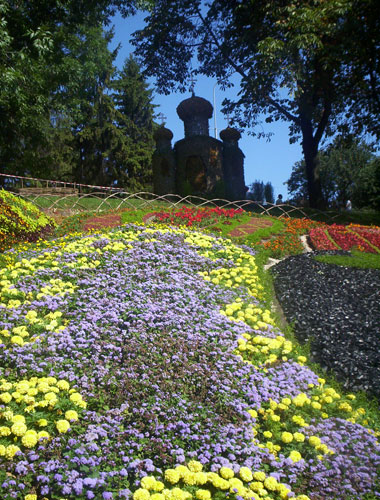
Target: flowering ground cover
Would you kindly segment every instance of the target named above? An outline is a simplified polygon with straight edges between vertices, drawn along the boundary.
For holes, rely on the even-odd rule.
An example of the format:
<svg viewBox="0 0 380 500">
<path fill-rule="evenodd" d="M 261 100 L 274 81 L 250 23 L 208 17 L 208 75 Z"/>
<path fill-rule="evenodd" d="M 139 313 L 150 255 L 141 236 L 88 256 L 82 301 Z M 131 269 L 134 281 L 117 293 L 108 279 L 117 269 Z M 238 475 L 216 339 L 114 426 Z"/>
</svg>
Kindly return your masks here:
<svg viewBox="0 0 380 500">
<path fill-rule="evenodd" d="M 317 250 L 335 250 L 339 249 L 348 251 L 355 248 L 363 252 L 374 253 L 380 253 L 380 228 L 375 226 L 370 227 L 351 224 L 347 226 L 337 225 L 335 225 L 312 228 L 309 234 L 312 245 Z"/>
<path fill-rule="evenodd" d="M 279 258 L 289 255 L 295 255 L 303 252 L 304 248 L 300 239 L 300 236 L 307 233 L 320 226 L 321 224 L 318 222 L 306 219 L 301 219 L 281 218 L 281 221 L 286 225 L 279 235 L 261 243 L 262 247 L 270 252 L 272 257 Z"/>
<path fill-rule="evenodd" d="M 32 204 L 23 200 L 0 188 L 0 252 L 5 249 L 10 248 L 17 243 L 21 241 L 35 241 L 41 236 L 53 228 L 54 224 L 53 220 L 47 217 Z"/>
<path fill-rule="evenodd" d="M 225 223 L 229 223 L 231 219 L 242 214 L 244 210 L 240 209 L 225 209 L 217 207 L 212 208 L 192 207 L 183 207 L 179 209 L 173 209 L 165 211 L 154 212 L 154 216 L 156 221 L 178 226 L 176 225 L 184 225 L 188 227 L 199 227 L 210 226 L 216 223 L 224 222 Z"/>
<path fill-rule="evenodd" d="M 283 499 L 312 500 L 346 498 L 358 499 L 376 491 L 376 472 L 380 464 L 379 430 L 352 394 L 339 394 L 305 365 L 307 361 L 276 327 L 268 309 L 263 305 L 254 252 L 246 247 L 239 247 L 226 240 L 183 228 L 128 225 L 109 232 L 72 236 L 8 254 L 9 265 L 0 270 L 0 486 L 2 499 L 43 500 L 106 499 L 129 498 L 136 500 Z"/>
</svg>

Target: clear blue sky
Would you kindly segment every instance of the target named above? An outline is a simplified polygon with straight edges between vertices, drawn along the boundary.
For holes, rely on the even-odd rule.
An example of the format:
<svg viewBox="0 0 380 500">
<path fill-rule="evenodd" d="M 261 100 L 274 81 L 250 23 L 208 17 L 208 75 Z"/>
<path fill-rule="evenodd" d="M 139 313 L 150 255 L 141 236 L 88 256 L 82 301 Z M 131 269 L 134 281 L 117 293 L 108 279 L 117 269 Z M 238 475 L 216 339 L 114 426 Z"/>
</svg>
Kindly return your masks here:
<svg viewBox="0 0 380 500">
<path fill-rule="evenodd" d="M 275 198 L 280 193 L 287 198 L 287 188 L 283 183 L 289 178 L 293 164 L 303 158 L 300 143 L 289 145 L 288 126 L 285 122 L 278 122 L 270 125 L 264 123 L 256 131 L 274 132 L 270 142 L 265 139 L 258 139 L 249 135 L 247 131 L 243 132 L 239 145 L 245 155 L 245 181 L 248 186 L 257 179 L 265 182 L 271 182 L 275 192 Z M 129 42 L 132 33 L 143 27 L 145 14 L 139 13 L 135 16 L 124 19 L 118 14 L 111 20 L 115 30 L 115 35 L 110 48 L 114 48 L 120 43 L 121 47 L 115 64 L 121 69 L 125 60 L 134 48 Z M 165 96 L 154 92 L 154 104 L 158 105 L 155 114 L 162 113 L 166 116 L 165 124 L 174 134 L 172 144 L 184 137 L 183 123 L 179 118 L 176 112 L 177 107 L 181 101 L 191 96 L 190 91 L 184 94 L 176 93 Z M 219 132 L 227 126 L 227 120 L 220 111 L 221 105 L 224 98 L 233 96 L 239 89 L 229 89 L 222 91 L 219 87 L 215 87 L 215 102 L 217 131 L 219 140 Z M 195 94 L 208 100 L 213 104 L 213 92 L 216 81 L 205 77 L 199 77 L 195 85 Z M 209 122 L 209 134 L 214 137 L 214 117 Z M 154 89 L 154 79 L 149 79 L 150 88 Z"/>
</svg>

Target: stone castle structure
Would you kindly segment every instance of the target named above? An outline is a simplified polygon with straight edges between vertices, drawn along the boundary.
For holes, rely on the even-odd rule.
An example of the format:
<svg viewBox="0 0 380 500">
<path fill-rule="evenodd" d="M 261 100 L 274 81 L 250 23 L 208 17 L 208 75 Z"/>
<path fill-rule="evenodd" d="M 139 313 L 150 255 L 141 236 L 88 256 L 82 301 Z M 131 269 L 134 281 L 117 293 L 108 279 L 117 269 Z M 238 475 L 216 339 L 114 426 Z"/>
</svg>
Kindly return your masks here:
<svg viewBox="0 0 380 500">
<path fill-rule="evenodd" d="M 178 115 L 184 123 L 185 135 L 184 139 L 180 140 L 172 147 L 171 142 L 173 135 L 170 130 L 162 126 L 153 134 L 156 142 L 156 149 L 153 155 L 153 185 L 155 194 L 161 195 L 173 193 L 183 196 L 192 195 L 197 195 L 208 198 L 226 198 L 232 200 L 241 200 L 245 198 L 246 190 L 244 178 L 244 155 L 237 144 L 241 136 L 237 130 L 229 127 L 221 131 L 219 140 L 209 136 L 209 127 L 208 120 L 212 117 L 213 108 L 210 102 L 200 97 L 194 96 L 181 102 L 177 108 Z"/>
</svg>

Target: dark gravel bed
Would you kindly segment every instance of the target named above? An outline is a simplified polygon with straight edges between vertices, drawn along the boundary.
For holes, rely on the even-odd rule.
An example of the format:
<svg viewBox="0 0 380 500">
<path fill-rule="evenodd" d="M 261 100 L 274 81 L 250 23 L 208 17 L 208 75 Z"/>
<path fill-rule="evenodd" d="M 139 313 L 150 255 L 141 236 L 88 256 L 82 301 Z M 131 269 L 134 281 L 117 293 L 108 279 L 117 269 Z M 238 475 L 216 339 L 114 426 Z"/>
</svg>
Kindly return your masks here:
<svg viewBox="0 0 380 500">
<path fill-rule="evenodd" d="M 294 322 L 296 336 L 302 342 L 311 340 L 313 360 L 318 361 L 324 369 L 333 370 L 338 378 L 347 387 L 354 390 L 363 389 L 380 399 L 380 270 L 349 268 L 321 263 L 313 259 L 315 255 L 339 253 L 344 252 L 313 252 L 287 258 L 272 268 L 276 295 L 288 322 Z"/>
</svg>

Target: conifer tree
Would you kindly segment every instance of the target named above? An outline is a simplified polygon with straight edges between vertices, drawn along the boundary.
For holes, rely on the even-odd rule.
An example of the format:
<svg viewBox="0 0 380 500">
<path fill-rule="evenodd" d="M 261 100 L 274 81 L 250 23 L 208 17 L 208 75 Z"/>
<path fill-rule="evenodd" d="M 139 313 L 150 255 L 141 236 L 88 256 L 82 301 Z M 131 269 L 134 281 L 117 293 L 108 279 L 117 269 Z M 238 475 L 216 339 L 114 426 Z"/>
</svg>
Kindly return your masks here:
<svg viewBox="0 0 380 500">
<path fill-rule="evenodd" d="M 126 138 L 126 154 L 122 164 L 117 165 L 118 171 L 114 173 L 119 179 L 118 183 L 131 190 L 137 190 L 150 189 L 152 181 L 152 167 L 151 163 L 154 146 L 153 133 L 154 125 L 153 116 L 155 107 L 152 102 L 152 93 L 141 72 L 140 67 L 131 54 L 125 61 L 123 68 L 113 83 L 114 92 L 113 97 L 115 104 L 120 116 L 119 126 Z"/>
</svg>

